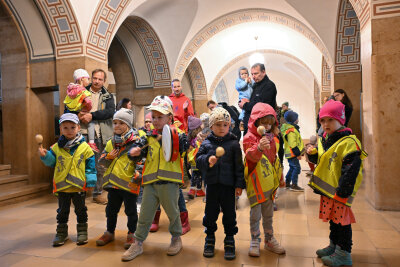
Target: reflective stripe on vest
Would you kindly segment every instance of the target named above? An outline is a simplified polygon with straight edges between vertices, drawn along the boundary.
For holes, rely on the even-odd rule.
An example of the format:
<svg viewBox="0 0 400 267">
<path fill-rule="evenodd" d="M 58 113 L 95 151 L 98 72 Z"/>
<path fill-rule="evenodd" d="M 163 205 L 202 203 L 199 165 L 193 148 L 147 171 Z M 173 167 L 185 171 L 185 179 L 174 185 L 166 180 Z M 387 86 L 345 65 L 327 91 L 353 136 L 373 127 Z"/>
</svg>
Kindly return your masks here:
<svg viewBox="0 0 400 267">
<path fill-rule="evenodd" d="M 332 186 L 328 183 L 324 181 L 320 178 L 314 175 L 313 174 L 310 180 L 310 183 L 312 183 L 317 186 L 321 189 L 333 196 L 336 194 L 336 188 Z M 353 195 L 348 198 L 347 203 L 352 204 L 353 200 L 354 200 L 354 196 Z"/>
</svg>

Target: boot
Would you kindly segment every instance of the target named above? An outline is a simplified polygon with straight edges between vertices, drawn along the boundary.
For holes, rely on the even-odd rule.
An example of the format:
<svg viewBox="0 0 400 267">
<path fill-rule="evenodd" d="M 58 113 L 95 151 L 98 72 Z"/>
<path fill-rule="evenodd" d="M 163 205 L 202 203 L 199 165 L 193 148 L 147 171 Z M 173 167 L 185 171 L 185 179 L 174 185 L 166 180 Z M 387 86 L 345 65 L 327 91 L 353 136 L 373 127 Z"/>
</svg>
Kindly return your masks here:
<svg viewBox="0 0 400 267">
<path fill-rule="evenodd" d="M 189 193 L 188 191 L 188 196 L 190 199 L 194 199 L 194 198 L 196 194 L 196 190 L 194 188 L 190 188 Z"/>
<path fill-rule="evenodd" d="M 254 257 L 259 257 L 260 255 L 260 239 L 258 238 L 254 238 L 256 239 L 252 239 L 250 243 L 250 247 L 249 250 L 248 255 Z"/>
<path fill-rule="evenodd" d="M 215 240 L 215 235 L 213 234 L 208 234 L 205 239 L 205 242 L 203 254 L 204 257 L 210 258 L 214 256 Z"/>
<path fill-rule="evenodd" d="M 318 256 L 320 258 L 331 255 L 335 252 L 335 247 L 336 247 L 334 243 L 330 239 L 330 243 L 327 247 L 320 249 L 317 250 L 316 253 Z"/>
<path fill-rule="evenodd" d="M 352 262 L 351 253 L 341 249 L 340 246 L 337 245 L 334 253 L 328 256 L 325 256 L 321 258 L 322 261 L 325 265 L 330 266 L 352 266 Z"/>
<path fill-rule="evenodd" d="M 78 223 L 77 226 L 77 245 L 82 245 L 88 243 L 88 224 L 86 223 Z"/>
<path fill-rule="evenodd" d="M 225 249 L 224 258 L 227 260 L 231 260 L 235 259 L 235 241 L 233 236 L 229 236 L 227 235 L 224 240 L 224 251 Z"/>
<path fill-rule="evenodd" d="M 58 224 L 57 227 L 56 231 L 56 235 L 53 241 L 53 246 L 56 247 L 64 245 L 64 244 L 68 239 L 68 226 L 65 222 L 64 224 Z"/>
<path fill-rule="evenodd" d="M 197 197 L 204 197 L 205 196 L 205 192 L 201 189 L 199 189 L 198 191 L 197 189 L 196 196 Z"/>
<path fill-rule="evenodd" d="M 189 222 L 188 215 L 188 211 L 184 211 L 186 212 L 181 212 L 180 215 L 182 227 L 182 235 L 183 235 L 190 231 L 191 229 Z"/>
<path fill-rule="evenodd" d="M 150 228 L 150 232 L 157 232 L 159 228 L 159 220 L 161 212 L 161 210 L 157 210 L 151 226 Z"/>
</svg>

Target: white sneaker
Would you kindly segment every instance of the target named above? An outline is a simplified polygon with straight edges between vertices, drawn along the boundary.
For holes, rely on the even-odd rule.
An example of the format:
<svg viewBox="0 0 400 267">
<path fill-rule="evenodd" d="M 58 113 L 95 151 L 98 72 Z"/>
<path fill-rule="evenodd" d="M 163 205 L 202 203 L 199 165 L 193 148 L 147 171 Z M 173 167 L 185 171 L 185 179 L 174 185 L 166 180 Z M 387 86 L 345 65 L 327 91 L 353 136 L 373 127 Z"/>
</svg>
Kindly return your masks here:
<svg viewBox="0 0 400 267">
<path fill-rule="evenodd" d="M 258 240 L 251 240 L 248 255 L 254 257 L 259 257 L 260 255 L 260 241 Z"/>
<path fill-rule="evenodd" d="M 182 247 L 182 241 L 180 236 L 176 237 L 173 237 L 171 238 L 171 242 L 166 255 L 173 256 L 177 254 L 181 251 Z"/>
<path fill-rule="evenodd" d="M 276 237 L 272 237 L 269 241 L 266 240 L 264 246 L 265 249 L 275 253 L 278 254 L 285 254 L 285 250 L 278 242 L 275 238 Z"/>
<path fill-rule="evenodd" d="M 121 260 L 124 261 L 128 261 L 132 260 L 143 253 L 143 243 L 137 240 L 136 239 L 129 248 L 122 256 Z"/>
</svg>

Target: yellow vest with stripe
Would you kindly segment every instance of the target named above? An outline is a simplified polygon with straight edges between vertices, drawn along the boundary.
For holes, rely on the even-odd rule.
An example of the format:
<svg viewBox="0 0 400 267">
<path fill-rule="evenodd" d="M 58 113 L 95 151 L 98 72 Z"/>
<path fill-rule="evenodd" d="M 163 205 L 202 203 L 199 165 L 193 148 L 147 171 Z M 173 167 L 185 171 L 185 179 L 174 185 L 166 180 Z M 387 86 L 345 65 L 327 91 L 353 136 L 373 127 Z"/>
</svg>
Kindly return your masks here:
<svg viewBox="0 0 400 267">
<path fill-rule="evenodd" d="M 294 133 L 296 136 L 296 140 L 297 146 L 296 146 L 299 150 L 301 154 L 300 155 L 304 154 L 305 150 L 303 141 L 300 134 L 297 129 L 293 127 L 288 129 L 283 133 L 284 147 L 284 154 L 286 158 L 292 158 L 296 157 L 292 150 L 292 149 L 289 144 L 287 139 L 287 135 L 290 133 Z"/>
<path fill-rule="evenodd" d="M 318 163 L 310 180 L 309 184 L 312 188 L 316 189 L 332 199 L 336 192 L 341 174 L 342 162 L 346 155 L 357 151 L 361 151 L 361 160 L 365 159 L 367 155 L 361 148 L 361 144 L 355 135 L 349 135 L 341 138 L 326 151 L 324 149 L 322 145 L 321 139 L 319 139 L 318 146 Z M 348 206 L 351 206 L 357 191 L 362 181 L 362 163 L 360 168 L 353 191 L 351 195 L 344 204 Z"/>
<path fill-rule="evenodd" d="M 64 149 L 59 147 L 57 143 L 51 148 L 56 156 L 56 162 L 53 180 L 53 192 L 58 192 L 74 186 L 83 190 L 86 190 L 86 178 L 85 174 L 86 160 L 94 155 L 93 151 L 90 147 L 86 142 L 82 142 L 75 151 L 72 155 Z"/>
<path fill-rule="evenodd" d="M 126 149 L 119 153 L 119 154 L 112 162 L 104 174 L 104 182 L 103 187 L 112 186 L 116 187 L 123 190 L 136 194 L 138 194 L 140 189 L 139 185 L 135 186 L 136 184 L 131 182 L 136 173 L 135 168 L 136 170 L 136 164 L 128 158 L 128 152 L 130 152 Z M 105 150 L 107 153 L 113 150 L 112 140 L 108 140 Z M 130 188 L 129 184 L 134 187 L 135 188 Z"/>
<path fill-rule="evenodd" d="M 147 138 L 149 146 L 145 164 L 143 169 L 143 173 L 142 184 L 144 185 L 153 183 L 161 180 L 179 183 L 183 183 L 183 172 L 182 159 L 180 155 L 175 161 L 167 162 L 163 155 L 162 148 L 159 142 L 155 137 L 149 136 Z"/>
<path fill-rule="evenodd" d="M 190 163 L 192 171 L 197 171 L 198 169 L 196 165 L 195 159 L 196 161 L 196 156 L 199 150 L 199 148 L 201 145 L 202 144 L 198 141 L 196 141 L 196 147 L 190 147 L 192 148 L 188 150 L 187 155 L 188 162 Z"/>
<path fill-rule="evenodd" d="M 82 109 L 82 103 L 85 98 L 91 96 L 91 93 L 87 90 L 85 90 L 83 91 L 73 99 L 71 98 L 67 95 L 65 98 L 64 103 L 70 111 L 81 111 Z"/>
</svg>

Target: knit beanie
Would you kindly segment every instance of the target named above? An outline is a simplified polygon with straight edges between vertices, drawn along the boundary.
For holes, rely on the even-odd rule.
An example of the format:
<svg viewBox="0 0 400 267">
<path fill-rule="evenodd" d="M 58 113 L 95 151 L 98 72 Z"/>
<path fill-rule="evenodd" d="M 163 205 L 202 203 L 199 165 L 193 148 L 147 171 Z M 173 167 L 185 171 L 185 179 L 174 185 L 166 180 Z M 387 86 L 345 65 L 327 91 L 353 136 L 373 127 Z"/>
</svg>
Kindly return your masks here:
<svg viewBox="0 0 400 267">
<path fill-rule="evenodd" d="M 230 123 L 231 122 L 231 118 L 229 112 L 225 109 L 221 107 L 216 107 L 211 113 L 209 120 L 209 127 L 212 127 L 216 122 L 221 121 Z"/>
<path fill-rule="evenodd" d="M 345 108 L 344 104 L 339 101 L 331 100 L 329 100 L 324 104 L 320 110 L 319 115 L 319 120 L 321 123 L 321 119 L 325 117 L 330 117 L 336 119 L 342 125 L 344 125 L 346 120 L 345 115 Z"/>
<path fill-rule="evenodd" d="M 284 115 L 284 119 L 289 123 L 294 123 L 298 118 L 298 114 L 295 112 L 291 110 L 288 110 Z"/>
<path fill-rule="evenodd" d="M 113 120 L 119 120 L 124 122 L 130 128 L 132 128 L 133 120 L 133 111 L 129 109 L 123 108 L 122 108 L 116 112 L 113 117 Z"/>
<path fill-rule="evenodd" d="M 283 101 L 282 106 L 285 105 L 288 107 L 289 107 L 289 102 L 284 102 Z"/>
<path fill-rule="evenodd" d="M 78 69 L 74 71 L 73 78 L 75 82 L 81 79 L 82 78 L 90 78 L 90 77 L 87 71 L 83 69 Z"/>
<path fill-rule="evenodd" d="M 209 122 L 210 114 L 208 113 L 202 113 L 200 116 L 200 118 L 202 122 L 203 123 L 205 128 L 208 128 L 209 126 Z"/>
<path fill-rule="evenodd" d="M 198 118 L 193 116 L 189 116 L 188 119 L 188 126 L 189 130 L 193 130 L 201 126 L 202 122 L 201 119 Z"/>
<path fill-rule="evenodd" d="M 152 121 L 152 113 L 150 112 L 148 113 L 147 113 L 145 117 L 145 121 Z"/>
</svg>

